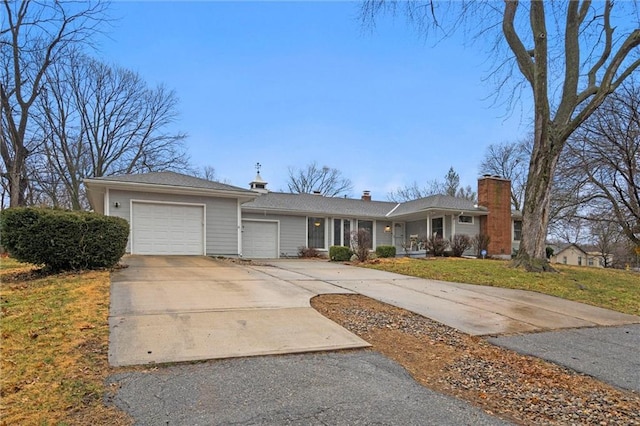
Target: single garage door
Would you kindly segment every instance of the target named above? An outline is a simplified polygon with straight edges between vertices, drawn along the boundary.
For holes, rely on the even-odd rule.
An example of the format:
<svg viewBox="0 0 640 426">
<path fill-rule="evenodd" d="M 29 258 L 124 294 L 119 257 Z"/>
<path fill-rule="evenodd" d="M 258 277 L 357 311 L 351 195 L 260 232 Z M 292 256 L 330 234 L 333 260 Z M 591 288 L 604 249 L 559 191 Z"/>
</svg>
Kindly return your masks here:
<svg viewBox="0 0 640 426">
<path fill-rule="evenodd" d="M 278 258 L 278 222 L 271 222 L 242 220 L 242 249 L 243 257 L 248 258 Z"/>
<path fill-rule="evenodd" d="M 132 254 L 204 255 L 204 205 L 163 204 L 132 202 Z"/>
</svg>

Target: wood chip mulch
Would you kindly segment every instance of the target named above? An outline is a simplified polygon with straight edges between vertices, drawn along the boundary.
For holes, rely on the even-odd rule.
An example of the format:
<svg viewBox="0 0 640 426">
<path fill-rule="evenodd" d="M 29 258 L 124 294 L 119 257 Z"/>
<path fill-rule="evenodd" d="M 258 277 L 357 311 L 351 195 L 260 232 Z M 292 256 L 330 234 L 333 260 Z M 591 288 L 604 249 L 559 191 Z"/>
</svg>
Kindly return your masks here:
<svg viewBox="0 0 640 426">
<path fill-rule="evenodd" d="M 640 425 L 640 395 L 634 392 L 619 389 L 590 377 L 542 360 L 492 345 L 482 338 L 468 335 L 424 317 L 359 295 L 323 295 L 312 299 L 312 306 L 321 313 L 373 345 L 373 349 L 398 362 L 421 384 L 434 390 L 466 400 L 488 413 L 516 423 L 530 425 Z"/>
</svg>

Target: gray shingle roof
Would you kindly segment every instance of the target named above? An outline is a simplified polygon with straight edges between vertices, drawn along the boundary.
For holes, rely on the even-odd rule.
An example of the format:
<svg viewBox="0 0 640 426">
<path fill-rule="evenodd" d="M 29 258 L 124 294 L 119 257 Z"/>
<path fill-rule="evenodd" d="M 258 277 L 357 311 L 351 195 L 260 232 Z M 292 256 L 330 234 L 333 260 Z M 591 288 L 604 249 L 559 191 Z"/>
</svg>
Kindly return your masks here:
<svg viewBox="0 0 640 426">
<path fill-rule="evenodd" d="M 320 195 L 306 194 L 297 194 L 274 192 L 264 194 L 252 201 L 242 205 L 242 209 L 272 210 L 303 213 L 309 213 L 328 214 L 336 216 L 365 217 L 370 217 L 374 218 L 383 217 L 398 204 L 394 202 L 372 201 L 365 201 L 360 199 L 356 199 L 332 197 L 325 197 Z"/>
<path fill-rule="evenodd" d="M 366 201 L 359 199 L 341 198 L 307 194 L 297 194 L 274 192 L 270 192 L 242 205 L 243 209 L 282 211 L 297 213 L 308 213 L 327 214 L 337 216 L 364 217 L 379 218 L 386 216 L 390 218 L 397 217 L 430 209 L 486 212 L 484 207 L 475 207 L 472 201 L 454 197 L 441 195 L 436 195 L 403 203 L 380 201 Z"/>
<path fill-rule="evenodd" d="M 132 183 L 188 187 L 192 188 L 218 190 L 223 191 L 240 191 L 255 195 L 255 192 L 242 188 L 218 182 L 211 181 L 204 179 L 169 171 L 164 171 L 160 172 L 152 172 L 140 174 L 131 174 L 100 177 L 91 180 L 110 182 L 109 181 Z"/>
<path fill-rule="evenodd" d="M 394 217 L 414 213 L 425 210 L 432 209 L 457 210 L 467 212 L 477 211 L 480 212 L 486 212 L 486 209 L 482 207 L 477 207 L 474 202 L 466 199 L 444 195 L 434 195 L 402 203 L 389 217 Z"/>
</svg>

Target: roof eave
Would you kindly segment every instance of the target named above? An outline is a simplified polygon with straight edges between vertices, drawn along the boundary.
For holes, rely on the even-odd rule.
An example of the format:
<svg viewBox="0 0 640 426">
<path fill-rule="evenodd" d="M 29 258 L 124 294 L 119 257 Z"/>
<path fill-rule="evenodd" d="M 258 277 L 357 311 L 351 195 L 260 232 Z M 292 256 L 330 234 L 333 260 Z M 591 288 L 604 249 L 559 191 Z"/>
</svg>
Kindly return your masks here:
<svg viewBox="0 0 640 426">
<path fill-rule="evenodd" d="M 242 205 L 241 209 L 248 212 L 257 213 L 267 212 L 277 214 L 286 214 L 307 216 L 314 215 L 320 215 L 330 217 L 342 217 L 363 218 L 381 220 L 386 219 L 385 215 L 357 214 L 350 212 L 324 211 L 319 211 L 291 209 L 276 207 L 268 207 L 246 206 Z"/>
<path fill-rule="evenodd" d="M 488 215 L 488 210 L 480 209 L 471 209 L 471 210 L 455 208 L 429 207 L 428 208 L 420 209 L 408 212 L 392 214 L 387 215 L 390 218 L 399 218 L 405 216 L 409 216 L 424 213 L 439 212 L 462 213 L 472 215 L 481 216 Z"/>
<path fill-rule="evenodd" d="M 103 179 L 83 179 L 87 188 L 98 187 L 121 190 L 128 190 L 175 194 L 186 195 L 195 195 L 214 196 L 224 198 L 236 198 L 243 202 L 251 201 L 258 197 L 259 193 L 253 193 L 250 191 L 240 191 L 216 189 L 191 187 L 175 185 L 155 184 L 135 182 L 126 182 Z"/>
</svg>

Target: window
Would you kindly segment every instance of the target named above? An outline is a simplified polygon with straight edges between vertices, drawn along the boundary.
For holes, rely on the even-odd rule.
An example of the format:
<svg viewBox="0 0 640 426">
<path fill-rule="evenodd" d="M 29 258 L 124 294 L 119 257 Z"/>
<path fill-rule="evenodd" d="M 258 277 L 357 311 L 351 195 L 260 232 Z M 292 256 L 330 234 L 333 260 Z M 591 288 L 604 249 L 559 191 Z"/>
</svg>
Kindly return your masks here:
<svg viewBox="0 0 640 426">
<path fill-rule="evenodd" d="M 325 249 L 325 218 L 309 217 L 308 220 L 308 240 L 307 247 L 312 248 Z"/>
<path fill-rule="evenodd" d="M 567 264 L 567 258 L 565 255 L 563 258 L 563 264 Z"/>
<path fill-rule="evenodd" d="M 513 222 L 513 232 L 514 238 L 513 236 L 514 241 L 520 241 L 522 236 L 522 221 L 517 220 Z"/>
<path fill-rule="evenodd" d="M 334 219 L 334 234 L 333 245 L 345 246 L 350 247 L 351 231 L 351 221 L 348 219 Z"/>
<path fill-rule="evenodd" d="M 464 215 L 460 215 L 459 217 L 458 215 L 458 223 L 463 224 L 473 224 L 473 216 Z"/>
<path fill-rule="evenodd" d="M 588 258 L 588 266 L 594 266 L 594 259 L 592 258 Z"/>
<path fill-rule="evenodd" d="M 580 256 L 578 256 L 578 266 L 582 266 L 582 257 Z"/>
<path fill-rule="evenodd" d="M 444 238 L 444 220 L 441 216 L 441 218 L 436 218 L 432 219 L 432 224 L 431 233 L 432 235 L 436 234 L 439 238 Z"/>
<path fill-rule="evenodd" d="M 357 226 L 359 231 L 360 230 L 365 230 L 369 233 L 370 239 L 370 244 L 368 248 L 371 249 L 372 247 L 374 235 L 373 232 L 373 221 L 362 220 L 358 220 Z"/>
</svg>

